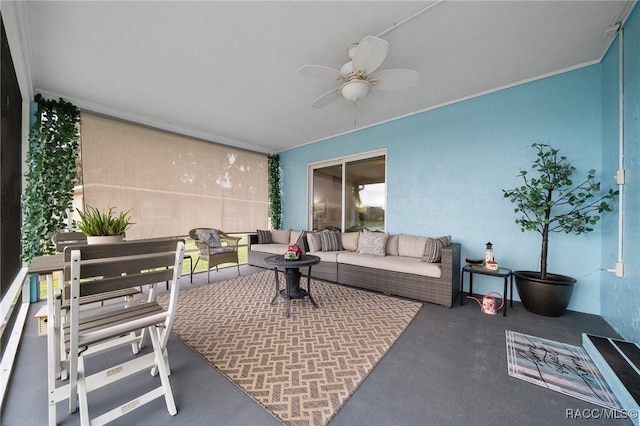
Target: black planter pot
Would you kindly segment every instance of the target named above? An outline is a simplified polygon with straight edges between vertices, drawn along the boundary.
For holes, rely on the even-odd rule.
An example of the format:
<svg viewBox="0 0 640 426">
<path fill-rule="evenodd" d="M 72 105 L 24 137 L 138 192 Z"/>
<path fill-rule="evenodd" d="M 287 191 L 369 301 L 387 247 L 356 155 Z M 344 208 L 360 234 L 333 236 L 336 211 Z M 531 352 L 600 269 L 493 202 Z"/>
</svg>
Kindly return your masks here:
<svg viewBox="0 0 640 426">
<path fill-rule="evenodd" d="M 554 317 L 561 316 L 567 308 L 572 295 L 575 279 L 571 277 L 554 274 L 547 274 L 547 280 L 538 279 L 539 272 L 529 271 L 513 271 L 513 275 L 515 276 L 517 289 L 523 306 L 530 312 L 540 315 Z"/>
</svg>

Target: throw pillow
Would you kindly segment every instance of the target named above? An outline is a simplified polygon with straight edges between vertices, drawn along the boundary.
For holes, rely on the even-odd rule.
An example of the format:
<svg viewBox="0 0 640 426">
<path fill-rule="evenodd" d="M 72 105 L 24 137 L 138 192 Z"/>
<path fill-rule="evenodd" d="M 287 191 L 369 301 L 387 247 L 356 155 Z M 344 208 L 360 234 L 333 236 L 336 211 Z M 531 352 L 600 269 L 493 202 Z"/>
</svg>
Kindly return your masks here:
<svg viewBox="0 0 640 426">
<path fill-rule="evenodd" d="M 441 258 L 441 251 L 443 247 L 448 247 L 451 243 L 451 236 L 442 236 L 444 237 L 432 238 L 428 238 L 426 243 L 422 260 L 423 262 L 434 263 L 440 262 Z"/>
<path fill-rule="evenodd" d="M 437 238 L 442 241 L 444 246 L 445 247 L 449 247 L 447 246 L 451 245 L 451 236 L 449 235 L 445 236 L 439 237 Z"/>
<path fill-rule="evenodd" d="M 288 246 L 290 243 L 290 235 L 291 231 L 292 230 L 289 229 L 285 230 L 272 230 L 271 233 L 272 238 L 272 242 L 276 244 L 284 244 Z"/>
<path fill-rule="evenodd" d="M 267 230 L 257 230 L 258 243 L 261 244 L 268 244 L 272 243 L 271 231 Z"/>
<path fill-rule="evenodd" d="M 290 240 L 290 244 L 294 244 L 298 246 L 301 250 L 304 253 L 302 254 L 306 253 L 306 248 L 305 243 L 307 232 L 304 230 L 300 231 L 292 231 L 291 233 Z"/>
<path fill-rule="evenodd" d="M 363 254 L 368 254 L 380 256 L 385 256 L 385 252 L 386 244 L 388 237 L 387 233 L 370 232 L 364 231 L 361 236 L 358 245 L 358 253 Z"/>
<path fill-rule="evenodd" d="M 309 246 L 309 251 L 312 252 L 322 251 L 322 243 L 321 238 L 319 234 L 321 233 L 317 232 L 315 233 L 307 233 L 307 242 Z"/>
<path fill-rule="evenodd" d="M 220 231 L 216 229 L 201 229 L 196 231 L 196 235 L 200 241 L 206 243 L 210 247 L 215 247 L 213 248 L 221 247 L 220 235 Z"/>
<path fill-rule="evenodd" d="M 297 244 L 297 242 L 299 239 L 302 232 L 303 231 L 296 231 L 292 230 L 290 233 L 290 237 L 289 244 Z"/>
<path fill-rule="evenodd" d="M 320 232 L 321 243 L 322 247 L 322 251 L 342 251 L 342 245 L 340 236 L 340 232 L 333 231 L 329 231 L 325 230 L 325 231 Z"/>
<path fill-rule="evenodd" d="M 359 236 L 360 232 L 347 232 L 341 234 L 341 239 L 342 245 L 344 250 L 353 251 L 357 251 L 358 245 Z"/>
</svg>

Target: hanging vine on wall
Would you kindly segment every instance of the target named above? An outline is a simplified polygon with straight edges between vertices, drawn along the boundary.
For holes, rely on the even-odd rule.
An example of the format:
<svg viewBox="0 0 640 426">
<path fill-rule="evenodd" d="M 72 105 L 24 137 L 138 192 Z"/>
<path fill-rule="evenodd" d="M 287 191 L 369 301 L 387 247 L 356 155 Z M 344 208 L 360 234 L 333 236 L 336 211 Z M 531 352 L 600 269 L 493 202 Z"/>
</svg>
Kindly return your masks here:
<svg viewBox="0 0 640 426">
<path fill-rule="evenodd" d="M 280 171 L 280 165 L 279 154 L 268 155 L 268 184 L 270 208 L 269 215 L 270 216 L 272 229 L 280 229 L 282 217 L 281 200 Z"/>
<path fill-rule="evenodd" d="M 37 105 L 34 122 L 30 129 L 25 190 L 22 197 L 23 223 L 22 228 L 22 259 L 28 261 L 35 256 L 55 253 L 55 248 L 51 237 L 66 227 L 66 223 L 73 199 L 73 189 L 76 182 L 77 162 L 78 157 L 80 112 L 76 106 L 62 99 L 57 100 L 46 100 L 39 94 L 34 98 Z"/>
</svg>

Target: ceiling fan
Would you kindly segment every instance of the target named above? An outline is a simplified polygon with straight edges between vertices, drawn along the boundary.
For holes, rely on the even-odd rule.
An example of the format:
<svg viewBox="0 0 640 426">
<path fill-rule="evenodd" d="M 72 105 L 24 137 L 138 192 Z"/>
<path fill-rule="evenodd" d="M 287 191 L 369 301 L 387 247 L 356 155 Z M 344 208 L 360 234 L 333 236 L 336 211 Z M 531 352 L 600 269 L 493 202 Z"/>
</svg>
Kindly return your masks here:
<svg viewBox="0 0 640 426">
<path fill-rule="evenodd" d="M 367 36 L 359 43 L 354 43 L 347 46 L 347 53 L 350 60 L 342 66 L 340 70 L 318 65 L 303 65 L 298 72 L 303 75 L 324 79 L 328 77 L 334 79 L 340 83 L 339 87 L 322 95 L 312 103 L 312 108 L 321 108 L 342 97 L 355 104 L 365 98 L 373 88 L 385 91 L 401 90 L 413 86 L 417 83 L 419 76 L 417 71 L 406 69 L 392 69 L 375 72 L 383 62 L 388 52 L 389 45 L 387 41 L 373 36 Z"/>
</svg>

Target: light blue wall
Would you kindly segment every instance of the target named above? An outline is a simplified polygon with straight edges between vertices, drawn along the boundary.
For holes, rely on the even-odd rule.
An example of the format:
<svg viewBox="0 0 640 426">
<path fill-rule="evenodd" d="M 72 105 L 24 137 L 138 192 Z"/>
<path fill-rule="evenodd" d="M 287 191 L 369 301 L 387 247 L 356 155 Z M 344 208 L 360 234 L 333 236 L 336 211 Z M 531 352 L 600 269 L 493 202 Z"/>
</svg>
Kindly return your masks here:
<svg viewBox="0 0 640 426">
<path fill-rule="evenodd" d="M 387 147 L 388 192 L 387 232 L 434 236 L 452 234 L 453 240 L 462 244 L 462 257 L 482 257 L 486 241 L 493 242 L 495 257 L 501 265 L 514 269 L 538 269 L 540 240 L 537 233 L 522 233 L 514 221 L 513 206 L 502 196 L 502 189 L 514 187 L 520 183 L 516 176 L 521 168 L 528 168 L 535 156 L 530 144 L 539 140 L 560 149 L 573 163 L 580 178 L 591 168 L 603 170 L 603 64 L 598 64 L 487 95 L 325 141 L 282 152 L 284 227 L 298 229 L 306 227 L 307 163 Z M 550 240 L 549 271 L 579 278 L 569 309 L 600 315 L 601 269 L 612 268 L 612 263 L 603 264 L 601 229 L 599 225 L 593 233 L 580 236 L 553 234 Z M 474 290 L 483 293 L 501 289 L 501 284 L 494 279 L 484 278 Z M 606 186 L 613 184 L 610 170 L 607 175 L 597 174 Z"/>
<path fill-rule="evenodd" d="M 626 23 L 624 29 L 624 167 L 626 174 L 626 183 L 623 188 L 623 250 L 624 278 L 619 278 L 603 272 L 601 288 L 601 314 L 622 336 L 631 341 L 640 342 L 640 253 L 639 249 L 640 235 L 640 167 L 640 14 L 636 8 Z M 603 63 L 603 155 L 608 174 L 612 175 L 618 167 L 618 105 L 619 39 L 608 52 Z M 618 216 L 608 216 L 603 224 L 602 262 L 610 265 L 617 260 L 618 240 Z"/>
</svg>

